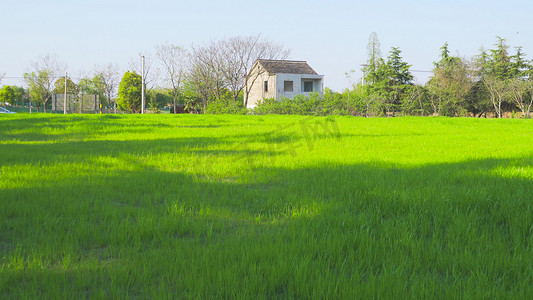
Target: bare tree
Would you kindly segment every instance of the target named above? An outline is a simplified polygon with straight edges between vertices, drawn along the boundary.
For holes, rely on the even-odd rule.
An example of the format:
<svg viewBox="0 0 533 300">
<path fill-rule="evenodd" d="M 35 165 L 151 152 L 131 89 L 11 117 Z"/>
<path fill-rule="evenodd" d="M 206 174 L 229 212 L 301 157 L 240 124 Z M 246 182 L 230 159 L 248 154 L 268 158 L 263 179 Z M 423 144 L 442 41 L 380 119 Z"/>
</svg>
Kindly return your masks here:
<svg viewBox="0 0 533 300">
<path fill-rule="evenodd" d="M 189 69 L 189 79 L 202 99 L 204 112 L 205 113 L 207 108 L 207 104 L 210 98 L 215 97 L 220 98 L 220 90 L 223 86 L 222 79 L 223 81 L 222 74 L 219 68 L 219 58 L 216 57 L 219 53 L 216 46 L 216 42 L 212 42 L 211 45 L 197 48 L 193 47 L 192 50 L 191 63 Z"/>
<path fill-rule="evenodd" d="M 5 73 L 0 73 L 0 84 L 2 83 L 4 76 L 5 78 Z"/>
<path fill-rule="evenodd" d="M 222 89 L 228 86 L 226 75 L 226 71 L 229 64 L 226 60 L 225 50 L 223 46 L 224 42 L 222 41 L 212 41 L 204 47 L 197 49 L 193 49 L 193 51 L 202 61 L 210 70 L 211 75 L 213 76 L 212 81 L 214 84 L 214 95 L 219 101 L 221 98 L 221 93 Z"/>
<path fill-rule="evenodd" d="M 491 102 L 493 105 L 498 118 L 502 118 L 502 104 L 505 99 L 507 91 L 508 93 L 507 86 L 507 82 L 498 78 L 494 76 L 488 76 L 482 79 L 489 93 Z"/>
<path fill-rule="evenodd" d="M 104 66 L 95 66 L 95 79 L 100 86 L 98 87 L 103 93 L 109 104 L 113 104 L 115 114 L 116 112 L 116 103 L 115 99 L 117 95 L 118 86 L 120 81 L 120 75 L 119 66 L 110 63 Z"/>
<path fill-rule="evenodd" d="M 209 75 L 207 75 L 208 71 L 204 69 L 202 65 L 192 64 L 190 67 L 189 76 L 189 80 L 194 88 L 196 92 L 200 97 L 202 101 L 202 105 L 204 113 L 205 113 L 210 96 L 211 97 L 213 89 L 212 88 Z"/>
<path fill-rule="evenodd" d="M 158 81 L 159 81 L 160 71 L 155 65 L 154 59 L 152 55 L 144 54 L 140 52 L 138 58 L 131 59 L 130 64 L 130 68 L 138 74 L 142 76 L 142 62 L 141 57 L 144 56 L 145 58 L 145 68 L 144 68 L 145 86 L 147 91 L 151 90 L 156 86 Z"/>
<path fill-rule="evenodd" d="M 173 45 L 169 44 L 166 44 L 156 47 L 156 56 L 160 61 L 163 65 L 166 72 L 166 79 L 169 83 L 171 87 L 174 105 L 174 112 L 176 112 L 176 108 L 180 93 L 182 84 L 185 79 L 188 60 L 188 54 L 186 50 L 180 47 Z"/>
<path fill-rule="evenodd" d="M 508 87 L 509 95 L 513 102 L 519 107 L 522 112 L 522 114 L 530 118 L 530 114 L 531 108 L 533 104 L 533 81 L 523 81 L 515 78 L 510 80 Z"/>
<path fill-rule="evenodd" d="M 222 55 L 225 62 L 223 72 L 224 76 L 226 80 L 227 86 L 232 93 L 234 100 L 236 100 L 242 91 L 244 86 L 244 79 L 245 75 L 243 69 L 239 50 L 240 44 L 239 38 L 232 38 L 221 42 L 221 47 L 223 50 Z"/>
<path fill-rule="evenodd" d="M 199 47 L 192 47 L 189 78 L 196 88 L 203 100 L 205 110 L 208 101 L 211 96 L 221 100 L 221 92 L 224 88 L 228 88 L 232 93 L 233 97 L 236 101 L 241 93 L 244 95 L 244 105 L 247 106 L 251 86 L 264 71 L 261 69 L 251 72 L 255 62 L 260 59 L 286 59 L 289 54 L 289 50 L 284 50 L 282 46 L 269 41 L 263 40 L 260 35 L 247 37 L 235 37 L 228 40 L 220 41 L 213 41 L 206 45 Z"/>
<path fill-rule="evenodd" d="M 284 60 L 289 56 L 290 51 L 284 49 L 282 45 L 274 43 L 270 41 L 262 39 L 261 34 L 253 36 L 245 37 L 238 37 L 230 38 L 225 44 L 225 59 L 227 63 L 227 68 L 225 72 L 225 76 L 228 81 L 228 85 L 232 90 L 235 100 L 240 92 L 244 91 L 244 106 L 247 106 L 249 94 L 254 83 L 265 70 L 258 70 L 251 72 L 255 62 L 260 59 L 275 59 Z"/>
<path fill-rule="evenodd" d="M 30 90 L 30 94 L 36 103 L 43 104 L 44 113 L 46 111 L 46 104 L 52 95 L 56 79 L 63 74 L 66 68 L 64 64 L 58 62 L 55 56 L 48 55 L 31 63 L 31 71 L 24 74 L 24 79 Z"/>
<path fill-rule="evenodd" d="M 83 108 L 84 100 L 84 99 L 86 95 L 91 94 L 95 92 L 95 86 L 94 88 L 95 83 L 86 72 L 80 72 L 79 76 L 78 89 L 79 94 L 78 101 L 78 113 L 82 114 L 84 107 Z"/>
</svg>

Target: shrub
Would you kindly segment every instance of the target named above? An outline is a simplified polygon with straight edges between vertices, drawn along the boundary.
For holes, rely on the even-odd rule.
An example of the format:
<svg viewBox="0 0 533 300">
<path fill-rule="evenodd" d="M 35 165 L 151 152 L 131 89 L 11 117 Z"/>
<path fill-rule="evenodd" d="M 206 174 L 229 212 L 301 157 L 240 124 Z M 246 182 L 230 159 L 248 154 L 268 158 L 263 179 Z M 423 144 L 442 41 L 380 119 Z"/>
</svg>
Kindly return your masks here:
<svg viewBox="0 0 533 300">
<path fill-rule="evenodd" d="M 289 114 L 300 115 L 326 115 L 327 111 L 324 107 L 324 102 L 319 93 L 311 93 L 309 96 L 297 95 L 291 99 L 283 97 L 278 101 L 272 98 L 270 99 L 264 99 L 263 102 L 253 109 L 253 114 L 281 114 L 285 115 Z"/>
<path fill-rule="evenodd" d="M 220 100 L 215 100 L 209 103 L 207 107 L 206 113 L 211 114 L 244 114 L 248 113 L 248 109 L 244 107 L 242 102 L 236 101 L 232 99 L 229 100 L 225 99 Z"/>
</svg>

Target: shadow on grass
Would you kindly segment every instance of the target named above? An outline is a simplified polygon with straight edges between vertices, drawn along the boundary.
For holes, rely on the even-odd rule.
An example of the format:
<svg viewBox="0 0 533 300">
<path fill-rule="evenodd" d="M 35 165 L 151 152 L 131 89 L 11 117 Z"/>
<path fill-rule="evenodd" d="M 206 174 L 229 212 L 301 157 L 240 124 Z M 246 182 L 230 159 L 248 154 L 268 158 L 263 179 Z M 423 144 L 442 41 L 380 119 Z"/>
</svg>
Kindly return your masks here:
<svg viewBox="0 0 533 300">
<path fill-rule="evenodd" d="M 112 132 L 123 134 L 146 134 L 163 129 L 174 129 L 178 130 L 197 129 L 210 129 L 217 128 L 229 125 L 226 120 L 217 120 L 211 124 L 202 124 L 203 118 L 194 119 L 188 118 L 176 123 L 176 119 L 181 116 L 154 116 L 146 117 L 142 116 L 98 115 L 60 115 L 11 116 L 11 118 L 0 119 L 0 140 L 9 141 L 15 140 L 24 141 L 63 141 L 78 140 Z"/>
<path fill-rule="evenodd" d="M 18 126 L 13 128 L 6 126 L 2 126 L 3 132 L 0 132 L 3 141 L 25 141 L 34 142 L 32 141 L 43 142 L 52 141 L 57 142 L 77 140 L 83 140 L 92 137 L 96 137 L 102 134 L 109 134 L 111 127 L 114 132 L 126 135 L 129 134 L 148 134 L 162 128 L 168 128 L 171 126 L 164 124 L 151 124 L 148 126 L 137 126 L 129 124 L 111 124 L 112 121 L 104 121 L 96 123 L 92 120 L 81 121 L 77 118 L 76 122 L 68 122 L 68 120 L 55 120 L 51 123 L 38 122 L 39 126 L 30 124 L 25 127 Z M 25 122 L 32 119 L 28 119 L 23 121 Z"/>
<path fill-rule="evenodd" d="M 40 292 L 53 296 L 56 281 L 68 286 L 54 292 L 60 295 L 154 297 L 159 295 L 221 297 L 260 295 L 267 297 L 328 297 L 352 295 L 389 296 L 520 296 L 532 293 L 533 205 L 532 156 L 509 159 L 487 159 L 412 167 L 401 167 L 384 164 L 334 165 L 329 164 L 299 169 L 263 167 L 232 178 L 159 170 L 136 160 L 136 171 L 114 170 L 109 173 L 74 175 L 65 182 L 49 180 L 41 184 L 2 190 L 0 239 L 2 262 L 0 291 L 7 296 L 34 295 Z M 50 153 L 40 159 L 53 162 L 58 152 L 83 157 L 104 148 L 112 155 L 124 153 L 179 153 L 186 148 L 200 148 L 220 144 L 219 139 L 190 138 L 152 141 L 98 142 L 71 142 L 67 151 L 60 145 L 18 145 L 9 151 Z M 199 155 L 272 155 L 266 152 L 200 151 Z M 22 163 L 22 156 L 7 161 L 15 164 Z"/>
</svg>

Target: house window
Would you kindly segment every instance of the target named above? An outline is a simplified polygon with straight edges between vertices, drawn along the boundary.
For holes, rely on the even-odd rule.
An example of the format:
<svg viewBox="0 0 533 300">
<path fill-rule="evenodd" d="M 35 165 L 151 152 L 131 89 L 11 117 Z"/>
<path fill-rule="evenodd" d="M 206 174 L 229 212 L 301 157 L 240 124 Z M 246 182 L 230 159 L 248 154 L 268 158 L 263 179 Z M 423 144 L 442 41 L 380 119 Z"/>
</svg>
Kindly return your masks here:
<svg viewBox="0 0 533 300">
<path fill-rule="evenodd" d="M 264 81 L 264 91 L 267 92 L 268 92 L 268 81 Z"/>
<path fill-rule="evenodd" d="M 287 92 L 293 92 L 293 81 L 284 81 L 284 91 Z"/>
<path fill-rule="evenodd" d="M 311 81 L 305 81 L 304 84 L 304 90 L 302 91 L 307 92 L 313 92 L 313 82 Z"/>
</svg>

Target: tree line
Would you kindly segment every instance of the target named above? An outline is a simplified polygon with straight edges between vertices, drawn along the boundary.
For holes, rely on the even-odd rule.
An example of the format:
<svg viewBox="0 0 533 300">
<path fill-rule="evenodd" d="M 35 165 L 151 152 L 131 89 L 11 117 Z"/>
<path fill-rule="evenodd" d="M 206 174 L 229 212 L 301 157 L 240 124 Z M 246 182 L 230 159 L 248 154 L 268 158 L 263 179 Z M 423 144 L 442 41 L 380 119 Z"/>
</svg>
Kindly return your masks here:
<svg viewBox="0 0 533 300">
<path fill-rule="evenodd" d="M 117 65 L 110 64 L 103 66 L 95 66 L 94 74 L 80 77 L 76 84 L 71 76 L 67 76 L 65 72 L 66 68 L 65 65 L 59 62 L 56 57 L 47 55 L 31 63 L 31 71 L 24 74 L 23 78 L 28 88 L 9 85 L 4 85 L 0 91 L 0 102 L 8 103 L 12 105 L 17 104 L 28 104 L 30 101 L 38 111 L 42 109 L 45 113 L 51 106 L 51 100 L 54 94 L 65 94 L 65 83 L 67 88 L 67 94 L 74 97 L 74 101 L 81 101 L 84 95 L 97 95 L 104 104 L 112 104 L 116 96 L 116 89 L 118 85 L 119 75 L 119 69 Z"/>
<path fill-rule="evenodd" d="M 447 42 L 442 46 L 440 56 L 435 62 L 429 82 L 415 85 L 410 65 L 404 61 L 399 47 L 392 47 L 386 59 L 382 56 L 378 35 L 372 32 L 367 46 L 368 57 L 362 69 L 363 79 L 340 93 L 326 88 L 323 95 L 315 94 L 280 100 L 266 99 L 251 112 L 257 114 L 267 113 L 328 115 L 332 114 L 365 116 L 426 115 L 503 117 L 505 112 L 530 118 L 533 101 L 533 61 L 526 59 L 521 47 L 516 47 L 513 54 L 505 39 L 498 37 L 493 49 L 481 50 L 477 55 L 468 58 L 451 55 Z M 157 112 L 161 107 L 170 105 L 174 111 L 197 113 L 250 113 L 246 106 L 249 92 L 248 86 L 258 78 L 247 77 L 254 62 L 258 59 L 286 59 L 290 53 L 283 46 L 264 39 L 260 35 L 217 40 L 187 49 L 169 44 L 164 44 L 156 47 L 153 55 L 146 55 L 146 64 L 144 68 L 145 88 L 147 92 L 147 104 L 152 111 Z M 129 70 L 120 77 L 118 66 L 110 64 L 103 67 L 96 67 L 93 75 L 80 78 L 76 84 L 69 76 L 63 76 L 65 67 L 49 56 L 32 64 L 32 71 L 23 75 L 28 89 L 14 86 L 4 86 L 0 91 L 0 101 L 13 102 L 18 99 L 30 100 L 45 111 L 52 94 L 64 94 L 66 81 L 68 94 L 81 96 L 88 94 L 98 95 L 103 104 L 127 112 L 140 112 L 142 80 L 140 59 L 132 60 Z"/>
<path fill-rule="evenodd" d="M 0 101 L 10 103 L 31 101 L 38 109 L 42 108 L 46 112 L 53 94 L 64 94 L 66 82 L 67 93 L 80 100 L 84 94 L 97 95 L 105 106 L 119 109 L 125 112 L 137 113 L 141 111 L 141 92 L 143 83 L 146 91 L 147 105 L 154 112 L 166 105 L 172 105 L 174 110 L 180 110 L 196 113 L 222 112 L 230 113 L 243 112 L 250 92 L 248 83 L 255 81 L 257 77 L 247 76 L 255 61 L 259 59 L 286 59 L 290 53 L 281 45 L 265 39 L 260 34 L 255 36 L 237 37 L 221 40 L 214 40 L 199 46 L 193 46 L 188 49 L 170 44 L 165 44 L 155 47 L 153 54 L 139 54 L 139 58 L 131 60 L 129 70 L 120 75 L 119 66 L 111 64 L 102 67 L 96 66 L 93 75 L 79 77 L 76 83 L 72 76 L 65 75 L 65 66 L 57 61 L 56 57 L 46 56 L 30 64 L 33 71 L 23 74 L 27 89 L 11 86 L 4 86 L 0 95 Z M 145 57 L 145 66 L 141 66 L 141 56 Z M 15 88 L 18 93 L 12 93 Z M 141 79 L 144 74 L 144 83 Z"/>
<path fill-rule="evenodd" d="M 529 117 L 533 100 L 533 62 L 526 60 L 521 47 L 515 47 L 516 53 L 510 54 L 510 48 L 505 39 L 498 37 L 494 49 L 485 50 L 481 49 L 479 54 L 469 58 L 451 55 L 447 42 L 442 46 L 439 60 L 435 61 L 432 75 L 425 85 L 413 85 L 413 78 L 409 70 L 410 65 L 402 61 L 399 49 L 392 47 L 386 62 L 380 57 L 378 36 L 373 33 L 369 40 L 369 58 L 365 66 L 364 87 L 361 91 L 375 109 L 390 113 L 414 114 L 419 115 L 470 116 L 483 116 L 490 115 L 501 118 L 505 112 L 519 112 L 524 116 Z M 368 107 L 365 112 L 372 108 Z"/>
<path fill-rule="evenodd" d="M 250 82 L 257 80 L 257 75 L 253 76 L 248 75 L 255 61 L 262 58 L 271 59 L 286 59 L 290 53 L 283 46 L 264 39 L 259 35 L 246 37 L 235 37 L 224 40 L 215 40 L 201 46 L 194 46 L 188 49 L 169 44 L 159 45 L 156 49 L 154 57 L 145 68 L 145 80 L 146 87 L 151 93 L 148 102 L 150 107 L 156 109 L 163 104 L 171 102 L 174 110 L 180 105 L 185 111 L 199 113 L 219 112 L 232 113 L 243 112 L 248 100 Z M 126 72 L 119 86 L 117 103 L 120 109 L 136 112 L 140 110 L 140 101 L 141 73 L 138 66 L 135 70 Z M 165 88 L 153 88 L 148 82 L 154 82 L 158 75 L 147 75 L 146 69 L 152 70 L 155 63 L 160 63 Z"/>
<path fill-rule="evenodd" d="M 427 116 L 432 115 L 451 116 L 496 117 L 501 118 L 506 113 L 520 117 L 530 118 L 533 104 L 533 61 L 525 59 L 522 47 L 515 47 L 515 52 L 511 54 L 510 48 L 505 39 L 498 37 L 493 49 L 481 49 L 477 55 L 468 58 L 451 55 L 447 42 L 442 46 L 439 59 L 435 61 L 430 80 L 423 85 L 414 83 L 414 78 L 410 70 L 411 65 L 404 61 L 399 47 L 392 47 L 387 57 L 383 59 L 377 34 L 371 33 L 367 47 L 368 57 L 362 69 L 364 75 L 361 81 L 341 93 L 334 92 L 326 88 L 323 97 L 316 95 L 276 101 L 269 99 L 255 109 L 255 113 L 302 114 L 325 115 L 333 114 L 367 116 L 384 116 L 407 115 Z"/>
</svg>

